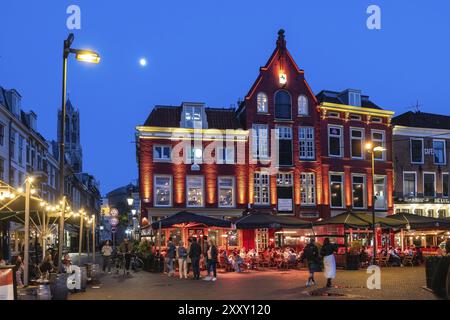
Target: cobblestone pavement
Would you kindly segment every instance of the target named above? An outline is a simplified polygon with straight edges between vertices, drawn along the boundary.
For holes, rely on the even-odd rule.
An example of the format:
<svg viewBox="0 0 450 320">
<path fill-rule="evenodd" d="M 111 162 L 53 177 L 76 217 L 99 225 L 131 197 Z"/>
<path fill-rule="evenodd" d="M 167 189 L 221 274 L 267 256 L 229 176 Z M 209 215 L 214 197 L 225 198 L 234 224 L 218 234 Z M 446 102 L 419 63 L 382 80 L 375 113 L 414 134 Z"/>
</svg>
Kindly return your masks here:
<svg viewBox="0 0 450 320">
<path fill-rule="evenodd" d="M 425 271 L 423 267 L 406 268 L 383 268 L 381 276 L 381 290 L 370 290 L 366 288 L 368 275 L 365 270 L 353 271 L 338 270 L 334 287 L 328 290 L 324 288 L 326 282 L 322 273 L 316 274 L 317 287 L 307 289 L 305 285 L 308 275 L 307 270 L 291 270 L 285 271 L 269 269 L 258 271 L 248 271 L 240 274 L 219 272 L 217 282 L 196 281 L 191 279 L 170 278 L 166 275 L 149 273 L 142 271 L 129 276 L 109 275 L 102 276 L 100 285 L 96 287 L 89 286 L 86 292 L 73 294 L 69 299 L 74 300 L 213 300 L 239 300 L 243 299 L 268 300 L 330 299 L 364 299 L 399 300 L 430 300 L 437 299 L 434 294 L 422 288 L 426 284 Z"/>
</svg>

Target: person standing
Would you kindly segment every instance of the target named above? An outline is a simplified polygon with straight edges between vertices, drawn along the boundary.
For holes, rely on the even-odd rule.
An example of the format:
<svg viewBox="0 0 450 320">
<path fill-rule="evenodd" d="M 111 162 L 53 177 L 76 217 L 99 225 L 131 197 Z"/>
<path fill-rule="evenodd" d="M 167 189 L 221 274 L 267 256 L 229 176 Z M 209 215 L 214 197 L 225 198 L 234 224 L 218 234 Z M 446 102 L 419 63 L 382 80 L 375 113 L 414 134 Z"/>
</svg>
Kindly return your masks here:
<svg viewBox="0 0 450 320">
<path fill-rule="evenodd" d="M 211 281 L 215 282 L 217 279 L 217 265 L 218 251 L 212 239 L 208 239 L 208 247 L 206 255 L 207 257 L 207 277 L 203 280 L 207 281 Z M 211 276 L 211 272 L 213 276 L 212 278 Z"/>
<path fill-rule="evenodd" d="M 320 271 L 319 251 L 316 245 L 315 244 L 315 238 L 311 238 L 310 241 L 306 247 L 304 248 L 303 253 L 301 259 L 302 264 L 306 258 L 308 265 L 309 272 L 310 274 L 306 284 L 306 287 L 310 287 L 312 285 L 316 285 L 316 283 L 314 277 L 314 273 Z"/>
<path fill-rule="evenodd" d="M 103 273 L 107 272 L 106 271 L 106 269 L 108 269 L 108 273 L 111 274 L 111 262 L 112 250 L 113 250 L 109 240 L 107 240 L 103 246 L 101 250 L 101 252 L 103 259 Z"/>
<path fill-rule="evenodd" d="M 177 250 L 177 256 L 178 260 L 179 270 L 180 279 L 184 278 L 183 277 L 187 279 L 187 258 L 188 254 L 187 250 L 184 246 L 182 242 L 180 242 L 180 243 Z"/>
<path fill-rule="evenodd" d="M 194 238 L 193 237 L 191 246 L 189 252 L 189 256 L 191 260 L 195 280 L 199 280 L 200 278 L 200 267 L 199 265 L 201 253 L 201 247 L 198 243 L 196 238 Z"/>
<path fill-rule="evenodd" d="M 335 279 L 336 275 L 336 263 L 335 259 L 334 254 L 337 250 L 337 246 L 331 243 L 330 242 L 329 238 L 325 238 L 323 245 L 320 252 L 321 255 L 324 259 L 324 274 L 327 280 L 327 284 L 326 287 L 331 289 L 332 285 L 332 280 Z"/>
<path fill-rule="evenodd" d="M 191 266 L 192 265 L 191 258 L 189 256 L 190 249 L 192 242 L 192 238 L 189 238 L 188 241 L 187 252 L 188 254 L 186 259 L 187 269 L 187 274 L 191 273 L 190 272 Z"/>
<path fill-rule="evenodd" d="M 174 267 L 174 260 L 176 256 L 176 248 L 172 241 L 172 237 L 169 237 L 169 241 L 167 247 L 167 258 L 168 276 L 170 277 L 175 274 Z"/>
<path fill-rule="evenodd" d="M 450 255 L 450 237 L 448 238 L 447 239 L 445 246 L 446 255 Z"/>
</svg>

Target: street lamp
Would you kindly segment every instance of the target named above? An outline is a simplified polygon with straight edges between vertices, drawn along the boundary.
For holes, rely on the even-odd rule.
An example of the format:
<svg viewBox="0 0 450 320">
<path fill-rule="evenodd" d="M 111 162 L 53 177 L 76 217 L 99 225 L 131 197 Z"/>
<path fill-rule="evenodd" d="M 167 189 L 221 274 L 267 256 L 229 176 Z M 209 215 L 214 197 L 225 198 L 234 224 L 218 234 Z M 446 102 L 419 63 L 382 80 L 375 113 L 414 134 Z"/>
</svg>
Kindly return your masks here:
<svg viewBox="0 0 450 320">
<path fill-rule="evenodd" d="M 127 202 L 130 207 L 133 206 L 134 202 L 134 199 L 132 197 L 128 197 L 130 198 L 127 198 Z"/>
<path fill-rule="evenodd" d="M 386 149 L 380 146 L 376 146 L 374 147 L 372 143 L 367 143 L 365 147 L 366 150 L 371 154 L 372 174 L 372 216 L 373 248 L 373 265 L 376 265 L 377 248 L 376 243 L 376 232 L 375 219 L 376 215 L 375 206 L 376 198 L 377 198 L 375 194 L 375 153 L 378 152 L 382 152 L 386 151 Z"/>
<path fill-rule="evenodd" d="M 64 185 L 65 181 L 64 176 L 65 154 L 65 132 L 66 110 L 67 79 L 67 70 L 68 58 L 71 53 L 75 55 L 77 60 L 89 63 L 100 63 L 100 58 L 99 54 L 93 51 L 87 50 L 72 49 L 71 46 L 74 40 L 74 34 L 70 33 L 68 37 L 64 42 L 63 49 L 63 66 L 62 89 L 62 103 L 61 124 L 61 128 L 59 137 L 60 141 L 59 163 L 60 185 L 59 184 L 60 192 L 60 196 L 62 200 L 62 211 L 59 226 L 58 266 L 60 272 L 64 271 L 61 263 L 62 257 L 64 233 L 65 207 L 65 198 Z"/>
</svg>

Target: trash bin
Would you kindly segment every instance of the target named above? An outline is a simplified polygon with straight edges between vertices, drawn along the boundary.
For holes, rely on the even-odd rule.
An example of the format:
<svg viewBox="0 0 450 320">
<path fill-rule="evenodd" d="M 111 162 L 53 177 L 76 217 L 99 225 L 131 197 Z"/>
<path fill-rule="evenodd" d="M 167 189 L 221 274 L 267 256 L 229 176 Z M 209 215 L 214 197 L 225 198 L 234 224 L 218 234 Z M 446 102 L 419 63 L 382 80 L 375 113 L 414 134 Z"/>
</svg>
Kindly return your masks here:
<svg viewBox="0 0 450 320">
<path fill-rule="evenodd" d="M 53 301 L 54 300 L 67 300 L 67 295 L 68 297 L 69 290 L 67 286 L 67 280 L 69 276 L 69 274 L 58 274 L 53 282 L 50 282 L 50 288 Z"/>
</svg>

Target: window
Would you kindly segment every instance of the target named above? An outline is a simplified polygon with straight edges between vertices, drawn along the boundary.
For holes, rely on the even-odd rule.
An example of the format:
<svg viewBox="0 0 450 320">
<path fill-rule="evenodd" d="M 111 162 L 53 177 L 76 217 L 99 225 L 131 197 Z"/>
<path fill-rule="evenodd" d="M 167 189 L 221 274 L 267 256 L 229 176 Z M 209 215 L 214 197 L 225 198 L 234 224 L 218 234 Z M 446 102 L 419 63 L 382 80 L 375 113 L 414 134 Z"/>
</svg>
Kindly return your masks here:
<svg viewBox="0 0 450 320">
<path fill-rule="evenodd" d="M 187 128 L 190 128 L 199 129 L 203 128 L 202 115 L 202 107 L 198 106 L 185 106 L 185 124 Z"/>
<path fill-rule="evenodd" d="M 354 106 L 361 106 L 361 94 L 357 92 L 355 92 L 349 91 L 349 105 Z"/>
<path fill-rule="evenodd" d="M 298 99 L 298 115 L 302 116 L 306 116 L 309 115 L 309 103 L 308 98 L 304 95 L 300 95 Z"/>
<path fill-rule="evenodd" d="M 4 146 L 4 141 L 5 127 L 4 125 L 0 123 L 0 146 Z"/>
<path fill-rule="evenodd" d="M 417 194 L 417 187 L 416 172 L 404 172 L 403 175 L 403 196 L 406 197 L 415 197 Z"/>
<path fill-rule="evenodd" d="M 4 161 L 1 157 L 0 160 L 0 180 L 4 181 Z"/>
<path fill-rule="evenodd" d="M 300 160 L 314 160 L 315 158 L 315 149 L 314 132 L 314 128 L 312 127 L 299 127 L 299 150 L 300 154 L 299 156 Z"/>
<path fill-rule="evenodd" d="M 267 113 L 268 111 L 268 98 L 266 94 L 264 93 L 259 93 L 257 96 L 257 112 L 260 113 Z"/>
<path fill-rule="evenodd" d="M 275 118 L 279 119 L 290 120 L 292 117 L 291 112 L 292 114 L 292 107 L 291 98 L 290 94 L 286 91 L 285 90 L 281 90 L 275 93 Z"/>
<path fill-rule="evenodd" d="M 315 194 L 315 174 L 313 173 L 302 173 L 300 177 L 301 181 L 300 180 L 301 205 L 307 206 L 310 205 L 315 205 L 316 201 Z"/>
<path fill-rule="evenodd" d="M 13 159 L 15 159 L 15 147 L 16 131 L 13 129 L 11 129 L 10 142 L 10 157 Z"/>
<path fill-rule="evenodd" d="M 385 210 L 387 206 L 386 184 L 386 177 L 384 176 L 375 176 L 374 179 L 374 193 L 376 198 L 375 203 L 375 209 L 380 210 Z"/>
<path fill-rule="evenodd" d="M 449 173 L 443 173 L 442 176 L 442 196 L 448 198 L 449 196 L 449 192 L 448 188 L 449 182 Z"/>
<path fill-rule="evenodd" d="M 16 187 L 17 187 L 16 182 L 16 172 L 15 168 L 12 168 L 11 166 L 9 176 L 10 184 L 11 186 Z"/>
<path fill-rule="evenodd" d="M 219 207 L 234 207 L 234 178 L 232 177 L 219 177 L 218 182 L 218 193 Z"/>
<path fill-rule="evenodd" d="M 372 144 L 374 148 L 376 147 L 380 147 L 384 148 L 386 147 L 385 142 L 385 132 L 383 131 L 379 131 L 373 130 L 372 133 Z M 385 155 L 386 151 L 378 151 L 374 153 L 374 156 L 375 160 L 385 160 Z"/>
<path fill-rule="evenodd" d="M 351 120 L 356 121 L 361 121 L 362 119 L 361 115 L 351 114 L 350 117 Z"/>
<path fill-rule="evenodd" d="M 382 123 L 382 119 L 378 117 L 372 117 L 371 119 L 373 123 Z"/>
<path fill-rule="evenodd" d="M 438 210 L 438 218 L 441 219 L 445 219 L 447 216 L 447 210 L 443 209 L 439 209 L 441 210 Z"/>
<path fill-rule="evenodd" d="M 187 155 L 186 163 L 193 164 L 191 163 L 197 164 L 201 164 L 203 160 L 203 152 L 202 148 L 198 147 L 189 148 L 188 146 L 186 153 Z"/>
<path fill-rule="evenodd" d="M 344 193 L 343 174 L 331 174 L 330 177 L 330 188 L 331 204 L 331 208 L 343 208 L 344 204 Z"/>
<path fill-rule="evenodd" d="M 359 159 L 363 159 L 364 155 L 364 130 L 362 129 L 353 129 L 353 127 L 350 131 L 351 137 L 351 157 L 354 158 Z"/>
<path fill-rule="evenodd" d="M 277 174 L 277 191 L 278 207 L 278 211 L 284 213 L 293 213 L 293 174 L 289 172 L 282 172 Z"/>
<path fill-rule="evenodd" d="M 30 164 L 30 143 L 31 142 L 27 141 L 26 146 L 26 163 L 29 164 Z"/>
<path fill-rule="evenodd" d="M 336 112 L 329 112 L 329 114 L 328 114 L 330 118 L 340 118 L 340 113 Z"/>
<path fill-rule="evenodd" d="M 342 149 L 343 149 L 342 128 L 343 127 L 329 126 L 328 130 L 329 130 L 328 138 L 329 156 L 334 157 L 342 157 L 343 155 Z"/>
<path fill-rule="evenodd" d="M 263 124 L 253 124 L 252 137 L 252 149 L 253 157 L 254 159 L 263 158 L 263 159 L 268 158 L 268 149 L 269 139 L 268 130 L 268 126 Z"/>
<path fill-rule="evenodd" d="M 411 157 L 411 163 L 416 163 L 420 164 L 424 163 L 424 156 L 423 143 L 423 139 L 418 139 L 412 138 L 410 141 L 410 145 L 411 151 L 410 149 Z"/>
<path fill-rule="evenodd" d="M 155 176 L 154 181 L 154 202 L 156 207 L 168 207 L 172 205 L 172 177 L 170 176 Z"/>
<path fill-rule="evenodd" d="M 217 163 L 220 164 L 234 164 L 235 160 L 235 156 L 234 147 L 218 147 L 216 151 L 217 153 Z"/>
<path fill-rule="evenodd" d="M 269 174 L 265 172 L 255 172 L 254 175 L 254 203 L 257 205 L 268 205 L 269 203 L 270 186 L 269 184 L 270 180 L 269 178 Z"/>
<path fill-rule="evenodd" d="M 423 185 L 424 197 L 434 197 L 436 196 L 435 189 L 436 191 L 435 178 L 435 173 L 425 173 L 424 171 L 423 178 Z"/>
<path fill-rule="evenodd" d="M 362 209 L 366 208 L 365 193 L 365 176 L 363 175 L 353 175 L 352 178 L 352 187 L 353 193 L 352 191 L 353 199 L 353 208 L 358 209 Z"/>
<path fill-rule="evenodd" d="M 292 141 L 292 128 L 287 126 L 277 126 L 276 129 L 277 142 L 278 152 L 279 158 L 278 156 L 279 166 L 292 166 L 293 162 Z"/>
<path fill-rule="evenodd" d="M 23 137 L 19 135 L 19 139 L 18 152 L 18 160 L 19 164 L 23 165 L 23 155 L 24 141 L 24 137 Z"/>
<path fill-rule="evenodd" d="M 434 161 L 435 164 L 442 165 L 446 164 L 446 145 L 445 140 L 433 140 Z"/>
<path fill-rule="evenodd" d="M 190 207 L 203 207 L 204 205 L 204 192 L 203 183 L 204 181 L 203 177 L 195 176 L 196 177 L 190 176 L 192 177 L 187 177 L 187 206 Z"/>
<path fill-rule="evenodd" d="M 172 151 L 171 146 L 154 145 L 154 152 L 153 159 L 159 161 L 170 161 L 171 159 L 171 153 Z"/>
</svg>

